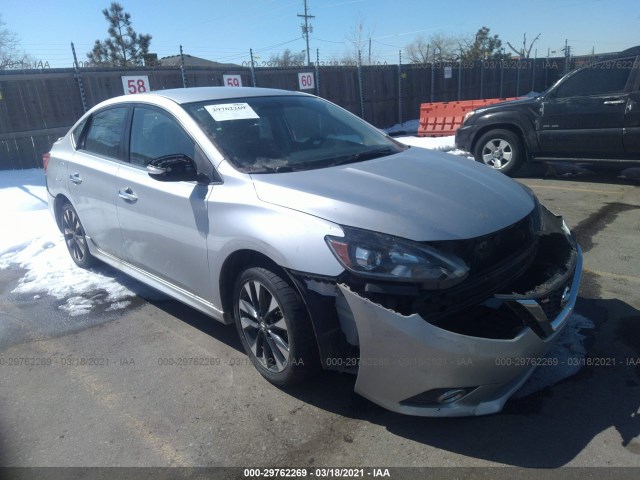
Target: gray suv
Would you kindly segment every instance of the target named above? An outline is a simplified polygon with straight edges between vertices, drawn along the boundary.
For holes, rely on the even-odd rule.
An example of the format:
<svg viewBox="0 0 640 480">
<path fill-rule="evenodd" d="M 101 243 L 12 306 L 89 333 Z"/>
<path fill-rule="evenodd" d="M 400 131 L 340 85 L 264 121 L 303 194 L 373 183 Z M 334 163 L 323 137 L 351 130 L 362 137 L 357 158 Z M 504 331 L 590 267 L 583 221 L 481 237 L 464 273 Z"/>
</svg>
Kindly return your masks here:
<svg viewBox="0 0 640 480">
<path fill-rule="evenodd" d="M 224 323 L 235 323 L 244 349 L 259 372 L 274 385 L 286 386 L 309 377 L 322 368 L 356 374 L 355 391 L 397 413 L 431 416 L 479 415 L 497 412 L 528 377 L 566 325 L 575 305 L 581 272 L 581 250 L 563 220 L 549 212 L 527 188 L 486 167 L 466 160 L 400 144 L 331 102 L 306 94 L 269 89 L 213 87 L 170 90 L 110 99 L 93 108 L 44 156 L 50 209 L 65 238 L 70 255 L 79 267 L 90 268 L 98 259 Z"/>
</svg>

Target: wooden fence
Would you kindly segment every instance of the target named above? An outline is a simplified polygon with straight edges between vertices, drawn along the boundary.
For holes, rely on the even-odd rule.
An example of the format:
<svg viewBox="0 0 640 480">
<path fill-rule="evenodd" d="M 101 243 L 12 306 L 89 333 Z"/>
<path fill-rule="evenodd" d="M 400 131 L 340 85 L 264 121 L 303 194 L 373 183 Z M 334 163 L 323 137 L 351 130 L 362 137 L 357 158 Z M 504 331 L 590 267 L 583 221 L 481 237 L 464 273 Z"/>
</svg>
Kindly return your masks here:
<svg viewBox="0 0 640 480">
<path fill-rule="evenodd" d="M 419 118 L 420 104 L 425 102 L 520 96 L 531 91 L 542 91 L 565 73 L 564 58 L 515 61 L 479 62 L 456 64 L 408 65 L 332 66 L 289 68 L 257 68 L 252 72 L 250 68 L 187 68 L 184 76 L 186 87 L 223 86 L 223 75 L 240 75 L 244 86 L 255 86 L 298 90 L 298 72 L 314 72 L 316 88 L 307 91 L 329 100 L 360 116 L 381 129 L 404 121 Z M 85 104 L 89 108 L 103 100 L 123 94 L 122 76 L 147 75 L 152 90 L 184 87 L 180 67 L 128 69 L 80 69 L 77 75 L 73 69 L 14 71 L 0 71 L 0 169 L 14 169 L 40 167 L 42 154 L 85 112 L 78 77 L 84 89 Z"/>
</svg>

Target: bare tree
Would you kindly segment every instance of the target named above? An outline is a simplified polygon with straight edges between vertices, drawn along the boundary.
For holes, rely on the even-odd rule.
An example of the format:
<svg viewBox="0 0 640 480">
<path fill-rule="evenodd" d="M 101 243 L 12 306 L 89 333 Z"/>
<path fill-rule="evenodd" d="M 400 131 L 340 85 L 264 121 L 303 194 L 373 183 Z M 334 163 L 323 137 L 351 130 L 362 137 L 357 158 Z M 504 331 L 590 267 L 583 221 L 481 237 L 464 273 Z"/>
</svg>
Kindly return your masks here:
<svg viewBox="0 0 640 480">
<path fill-rule="evenodd" d="M 28 68 L 28 66 L 31 62 L 31 57 L 19 49 L 19 41 L 17 35 L 12 31 L 3 27 L 7 24 L 3 22 L 0 13 L 0 70 L 17 69 Z"/>
<path fill-rule="evenodd" d="M 102 13 L 109 24 L 108 32 L 110 37 L 102 41 L 96 40 L 92 51 L 86 55 L 92 65 L 105 65 L 125 67 L 143 65 L 144 57 L 148 52 L 151 39 L 151 35 L 145 34 L 138 34 L 132 29 L 130 13 L 124 12 L 122 5 L 113 1 L 108 9 L 103 9 Z"/>
<path fill-rule="evenodd" d="M 364 16 L 360 13 L 356 18 L 355 23 L 345 36 L 345 40 L 348 46 L 342 61 L 353 63 L 357 63 L 360 55 L 363 64 L 374 63 L 376 54 L 371 50 L 372 46 L 371 37 L 372 39 L 373 30 L 367 27 Z"/>
<path fill-rule="evenodd" d="M 412 63 L 425 64 L 436 61 L 452 61 L 459 58 L 461 50 L 465 51 L 469 43 L 468 39 L 462 36 L 454 36 L 441 33 L 431 34 L 427 39 L 422 35 L 417 36 L 412 42 L 405 47 L 405 51 L 409 59 Z"/>
<path fill-rule="evenodd" d="M 513 52 L 514 52 L 522 58 L 526 58 L 526 59 L 530 58 L 531 51 L 536 41 L 540 38 L 541 34 L 539 33 L 531 42 L 527 47 L 527 36 L 524 32 L 523 37 L 522 49 L 517 49 L 508 41 L 507 44 Z"/>
<path fill-rule="evenodd" d="M 306 64 L 306 58 L 305 51 L 294 53 L 289 49 L 285 49 L 281 54 L 271 55 L 269 61 L 271 65 L 281 67 L 301 66 Z"/>
</svg>

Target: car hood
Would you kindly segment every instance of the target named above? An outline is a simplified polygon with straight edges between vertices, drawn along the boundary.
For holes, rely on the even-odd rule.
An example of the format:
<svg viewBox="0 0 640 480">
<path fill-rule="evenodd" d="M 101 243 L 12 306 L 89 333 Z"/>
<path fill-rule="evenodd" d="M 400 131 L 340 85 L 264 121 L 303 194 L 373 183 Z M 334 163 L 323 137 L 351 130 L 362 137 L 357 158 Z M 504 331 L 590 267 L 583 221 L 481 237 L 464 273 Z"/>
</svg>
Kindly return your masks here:
<svg viewBox="0 0 640 480">
<path fill-rule="evenodd" d="M 252 178 L 258 196 L 262 201 L 307 213 L 340 224 L 384 233 L 418 241 L 461 239 L 481 236 L 509 226 L 527 215 L 534 207 L 534 200 L 519 184 L 493 169 L 467 159 L 420 148 L 410 148 L 400 153 L 363 162 L 321 169 L 296 172 L 269 174 L 253 174 Z"/>
<path fill-rule="evenodd" d="M 485 112 L 496 110 L 503 110 L 507 108 L 511 108 L 518 109 L 523 108 L 523 106 L 534 106 L 539 104 L 539 95 L 531 97 L 523 97 L 513 100 L 505 101 L 482 107 L 476 109 Z"/>
</svg>

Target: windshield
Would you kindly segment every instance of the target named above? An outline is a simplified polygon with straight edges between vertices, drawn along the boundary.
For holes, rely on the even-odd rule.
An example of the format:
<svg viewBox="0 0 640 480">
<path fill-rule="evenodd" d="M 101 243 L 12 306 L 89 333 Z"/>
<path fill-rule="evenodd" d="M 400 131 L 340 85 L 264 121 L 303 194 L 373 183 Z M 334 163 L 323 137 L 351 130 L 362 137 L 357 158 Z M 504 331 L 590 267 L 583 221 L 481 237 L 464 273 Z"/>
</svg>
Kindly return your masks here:
<svg viewBox="0 0 640 480">
<path fill-rule="evenodd" d="M 225 100 L 213 100 L 184 105 L 185 110 L 195 119 L 213 143 L 219 148 L 234 167 L 245 173 L 275 173 L 314 169 L 367 160 L 400 152 L 407 147 L 391 139 L 375 128 L 339 107 L 318 98 L 309 96 L 271 96 L 240 98 Z"/>
</svg>

